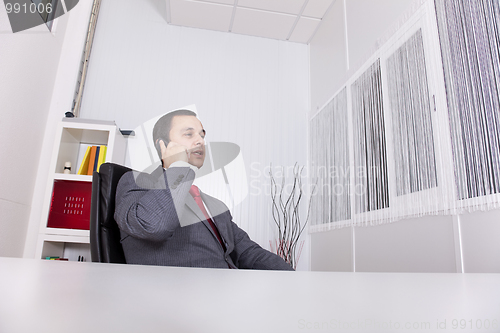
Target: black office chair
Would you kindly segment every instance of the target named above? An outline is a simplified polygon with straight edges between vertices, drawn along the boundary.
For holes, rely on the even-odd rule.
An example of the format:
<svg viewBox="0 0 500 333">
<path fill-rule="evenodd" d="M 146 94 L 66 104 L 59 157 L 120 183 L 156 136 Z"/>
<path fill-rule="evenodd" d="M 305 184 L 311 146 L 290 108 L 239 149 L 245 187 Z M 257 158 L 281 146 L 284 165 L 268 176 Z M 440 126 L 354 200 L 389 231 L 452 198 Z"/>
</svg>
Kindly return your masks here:
<svg viewBox="0 0 500 333">
<path fill-rule="evenodd" d="M 99 172 L 93 172 L 90 226 L 90 236 L 91 256 L 92 262 L 115 263 L 126 263 L 125 257 L 123 251 L 120 241 L 120 231 L 114 217 L 116 188 L 119 180 L 124 174 L 132 169 L 113 163 L 105 163 L 100 166 Z"/>
</svg>

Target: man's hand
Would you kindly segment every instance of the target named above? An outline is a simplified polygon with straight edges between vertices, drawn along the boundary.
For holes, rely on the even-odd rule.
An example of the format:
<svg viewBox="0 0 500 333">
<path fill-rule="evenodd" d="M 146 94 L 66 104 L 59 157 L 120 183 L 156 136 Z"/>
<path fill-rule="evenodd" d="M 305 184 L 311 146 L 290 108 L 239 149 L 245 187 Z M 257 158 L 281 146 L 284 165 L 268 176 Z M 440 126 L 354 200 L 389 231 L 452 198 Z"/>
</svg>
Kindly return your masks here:
<svg viewBox="0 0 500 333">
<path fill-rule="evenodd" d="M 164 140 L 160 140 L 160 144 L 162 156 L 163 167 L 167 168 L 173 163 L 177 161 L 181 161 L 188 162 L 190 153 L 186 147 L 175 142 L 170 141 L 167 147 L 163 141 Z"/>
</svg>

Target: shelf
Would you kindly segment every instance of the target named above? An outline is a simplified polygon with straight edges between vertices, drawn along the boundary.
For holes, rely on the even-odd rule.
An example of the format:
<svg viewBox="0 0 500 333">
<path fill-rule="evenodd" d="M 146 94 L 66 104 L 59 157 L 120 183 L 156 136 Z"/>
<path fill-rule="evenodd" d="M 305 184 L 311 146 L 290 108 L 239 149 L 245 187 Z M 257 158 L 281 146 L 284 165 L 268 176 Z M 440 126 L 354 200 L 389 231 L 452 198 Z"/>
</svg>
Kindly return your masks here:
<svg viewBox="0 0 500 333">
<path fill-rule="evenodd" d="M 83 238 L 81 237 L 86 237 L 88 242 L 89 234 L 89 230 L 70 229 L 60 228 L 52 228 L 48 227 L 45 229 L 46 239 L 58 240 L 61 239 L 73 239 L 70 241 L 74 242 L 78 242 L 81 240 L 78 238 L 70 238 L 73 237 L 78 237 Z M 58 237 L 53 237 L 56 236 Z"/>
<path fill-rule="evenodd" d="M 62 119 L 62 123 L 66 126 L 74 128 L 89 128 L 90 125 L 93 128 L 105 127 L 107 128 L 111 127 L 115 127 L 116 125 L 114 121 L 89 119 L 75 117 L 73 118 L 63 117 Z"/>
<path fill-rule="evenodd" d="M 69 242 L 51 241 L 47 240 L 43 242 L 43 247 L 41 251 L 41 259 L 45 259 L 47 257 L 55 257 L 66 258 L 70 261 L 78 261 L 78 257 L 85 257 L 84 261 L 91 262 L 90 244 L 86 243 L 73 243 Z"/>
<path fill-rule="evenodd" d="M 89 228 L 91 196 L 92 175 L 81 175 L 77 174 L 88 146 L 106 146 L 106 153 L 105 162 L 124 163 L 126 140 L 120 132 L 114 122 L 73 118 L 63 118 L 58 127 L 54 144 L 45 193 L 43 200 L 43 209 L 40 219 L 40 225 L 35 257 L 43 259 L 48 256 L 53 257 L 64 257 L 77 262 L 78 256 L 83 256 L 90 262 L 90 236 Z M 65 162 L 71 162 L 71 169 L 70 174 L 63 174 Z"/>
<path fill-rule="evenodd" d="M 102 146 L 100 145 L 108 146 L 111 135 L 113 137 L 117 129 L 106 129 L 100 130 L 89 128 L 73 128 L 63 127 L 59 144 L 57 161 L 56 163 L 54 172 L 58 173 L 62 173 L 66 162 L 71 162 L 71 174 L 77 174 L 83 157 L 88 146 Z"/>
<path fill-rule="evenodd" d="M 90 248 L 89 231 L 59 229 L 47 228 L 47 232 L 51 232 L 55 234 L 45 233 L 47 234 L 40 234 L 38 242 L 39 246 L 38 255 L 37 255 L 39 259 L 44 259 L 47 257 L 57 257 L 66 258 L 72 261 L 77 261 L 79 255 L 89 259 L 86 260 L 90 262 Z M 63 232 L 68 233 L 68 230 L 72 235 L 62 234 Z"/>
<path fill-rule="evenodd" d="M 92 176 L 88 175 L 65 174 L 60 173 L 56 173 L 54 177 L 55 180 L 62 180 L 77 181 L 92 182 Z"/>
</svg>

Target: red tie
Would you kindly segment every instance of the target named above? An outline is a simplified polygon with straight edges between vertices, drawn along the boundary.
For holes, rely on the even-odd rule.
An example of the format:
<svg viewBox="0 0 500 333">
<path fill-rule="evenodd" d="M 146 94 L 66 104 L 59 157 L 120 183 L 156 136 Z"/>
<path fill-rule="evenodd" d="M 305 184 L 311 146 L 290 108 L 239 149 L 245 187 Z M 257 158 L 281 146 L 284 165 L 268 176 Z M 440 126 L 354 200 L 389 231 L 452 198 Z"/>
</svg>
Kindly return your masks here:
<svg viewBox="0 0 500 333">
<path fill-rule="evenodd" d="M 205 208 L 202 200 L 200 194 L 198 187 L 194 185 L 192 185 L 189 192 L 193 197 L 196 202 L 203 213 L 218 239 L 223 248 L 224 252 L 226 252 L 226 248 L 223 242 L 219 232 L 212 220 L 210 218 Z"/>
</svg>

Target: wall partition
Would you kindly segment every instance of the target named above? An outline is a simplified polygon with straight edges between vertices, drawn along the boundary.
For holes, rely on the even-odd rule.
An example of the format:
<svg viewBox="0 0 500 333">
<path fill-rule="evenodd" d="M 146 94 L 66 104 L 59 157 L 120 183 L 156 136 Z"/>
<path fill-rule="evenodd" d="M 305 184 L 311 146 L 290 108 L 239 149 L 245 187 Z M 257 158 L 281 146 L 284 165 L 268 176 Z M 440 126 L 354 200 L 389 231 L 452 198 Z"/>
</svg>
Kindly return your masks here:
<svg viewBox="0 0 500 333">
<path fill-rule="evenodd" d="M 312 197 L 313 212 L 311 232 L 322 231 L 345 226 L 375 225 L 428 215 L 457 214 L 500 207 L 500 146 L 499 134 L 500 118 L 500 1 L 478 0 L 471 1 L 430 0 L 421 2 L 399 24 L 393 35 L 376 49 L 346 80 L 344 86 L 310 119 L 310 163 L 313 176 L 311 181 L 317 185 Z"/>
</svg>

